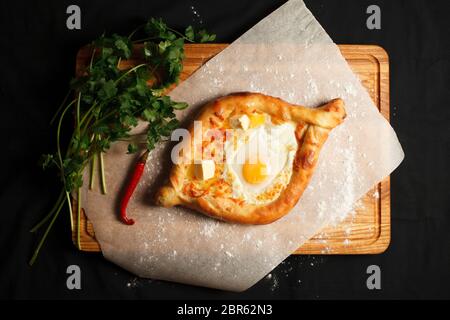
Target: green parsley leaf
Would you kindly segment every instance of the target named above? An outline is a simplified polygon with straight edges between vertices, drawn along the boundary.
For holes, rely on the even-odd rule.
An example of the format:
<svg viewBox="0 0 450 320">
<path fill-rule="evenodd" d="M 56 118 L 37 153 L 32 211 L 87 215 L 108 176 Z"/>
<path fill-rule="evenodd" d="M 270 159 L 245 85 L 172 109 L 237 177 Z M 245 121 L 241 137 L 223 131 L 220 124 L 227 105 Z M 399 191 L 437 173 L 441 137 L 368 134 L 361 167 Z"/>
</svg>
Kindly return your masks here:
<svg viewBox="0 0 450 320">
<path fill-rule="evenodd" d="M 193 41 L 195 40 L 195 34 L 194 30 L 192 26 L 188 26 L 185 31 L 185 35 L 188 40 Z"/>
<path fill-rule="evenodd" d="M 188 106 L 188 104 L 184 102 L 178 102 L 172 105 L 173 109 L 178 110 L 182 110 L 187 108 Z"/>
<path fill-rule="evenodd" d="M 114 81 L 113 80 L 109 80 L 105 82 L 104 82 L 98 92 L 98 97 L 102 100 L 106 100 L 110 99 L 116 95 L 118 90 L 117 89 Z"/>
<path fill-rule="evenodd" d="M 197 35 L 196 40 L 201 43 L 210 42 L 215 40 L 216 39 L 216 35 L 214 34 L 208 34 L 206 30 L 203 29 L 199 31 Z"/>
<path fill-rule="evenodd" d="M 127 150 L 129 151 L 126 153 L 131 154 L 136 153 L 138 150 L 139 149 L 137 145 L 135 144 L 129 144 Z"/>
<path fill-rule="evenodd" d="M 55 160 L 54 159 L 54 155 L 52 154 L 45 154 L 43 155 L 42 155 L 40 160 L 39 162 L 42 169 L 46 169 L 53 165 Z"/>
</svg>

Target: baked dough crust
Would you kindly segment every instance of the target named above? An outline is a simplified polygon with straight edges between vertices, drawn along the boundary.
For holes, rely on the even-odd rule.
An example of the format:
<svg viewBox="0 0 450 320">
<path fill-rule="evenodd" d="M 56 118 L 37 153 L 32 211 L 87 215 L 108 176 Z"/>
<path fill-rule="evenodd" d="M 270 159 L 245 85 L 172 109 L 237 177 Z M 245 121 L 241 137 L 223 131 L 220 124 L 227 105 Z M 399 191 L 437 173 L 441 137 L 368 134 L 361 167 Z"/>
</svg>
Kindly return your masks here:
<svg viewBox="0 0 450 320">
<path fill-rule="evenodd" d="M 290 104 L 278 98 L 256 93 L 243 92 L 231 94 L 212 101 L 205 106 L 196 120 L 202 121 L 203 129 L 214 128 L 224 128 L 227 120 L 237 112 L 256 112 L 269 114 L 273 122 L 283 122 L 288 121 L 297 123 L 296 136 L 298 147 L 293 164 L 293 169 L 290 181 L 275 200 L 267 204 L 261 205 L 248 204 L 225 195 L 219 195 L 201 191 L 193 188 L 186 190 L 192 180 L 188 173 L 190 165 L 184 164 L 175 164 L 171 171 L 168 183 L 159 189 L 156 195 L 156 204 L 166 207 L 181 205 L 191 208 L 217 219 L 245 224 L 266 224 L 275 221 L 288 213 L 297 203 L 310 180 L 318 161 L 320 151 L 328 136 L 329 132 L 343 121 L 346 116 L 343 99 L 335 99 L 317 108 L 311 108 Z M 182 156 L 191 159 L 193 146 L 186 146 Z M 194 125 L 189 130 L 190 134 L 194 137 Z"/>
</svg>

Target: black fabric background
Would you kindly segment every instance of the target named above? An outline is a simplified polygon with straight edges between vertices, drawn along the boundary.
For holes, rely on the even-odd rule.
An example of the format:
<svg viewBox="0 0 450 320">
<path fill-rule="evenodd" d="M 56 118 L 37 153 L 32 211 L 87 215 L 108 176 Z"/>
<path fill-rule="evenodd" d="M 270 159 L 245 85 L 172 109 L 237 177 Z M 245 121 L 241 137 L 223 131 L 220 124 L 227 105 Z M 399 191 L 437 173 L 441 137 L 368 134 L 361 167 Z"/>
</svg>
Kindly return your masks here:
<svg viewBox="0 0 450 320">
<path fill-rule="evenodd" d="M 306 4 L 337 44 L 378 44 L 386 49 L 390 57 L 391 79 L 391 122 L 397 133 L 406 154 L 406 159 L 392 176 L 392 242 L 385 254 L 370 256 L 291 256 L 272 272 L 272 279 L 264 279 L 246 292 L 238 294 L 159 281 L 139 279 L 104 259 L 101 254 L 78 253 L 70 241 L 68 216 L 62 215 L 52 231 L 38 261 L 33 268 L 28 267 L 27 261 L 37 240 L 28 230 L 51 206 L 58 192 L 59 184 L 54 172 L 42 172 L 36 164 L 40 154 L 54 150 L 54 129 L 47 123 L 64 96 L 74 69 L 75 55 L 79 47 L 105 32 L 127 33 L 150 16 L 161 16 L 171 25 L 179 28 L 200 23 L 189 7 L 194 6 L 202 18 L 204 27 L 218 35 L 217 42 L 230 42 L 280 5 L 284 1 L 136 1 L 27 1 L 18 0 L 0 2 L 0 128 L 2 165 L 0 175 L 0 298 L 60 298 L 64 299 L 119 298 L 127 299 L 142 298 L 216 299 L 265 298 L 311 299 L 450 298 L 450 203 L 448 162 L 449 158 L 450 59 L 448 1 L 377 1 L 307 0 Z M 66 30 L 66 6 L 77 3 L 82 9 L 82 31 Z M 382 273 L 382 291 L 369 291 L 366 287 L 366 267 L 372 264 L 380 265 Z M 80 265 L 82 272 L 82 290 L 66 290 L 66 267 L 71 264 Z M 382 12 L 382 29 L 371 31 L 366 28 L 366 7 L 371 4 L 379 4 Z"/>
</svg>

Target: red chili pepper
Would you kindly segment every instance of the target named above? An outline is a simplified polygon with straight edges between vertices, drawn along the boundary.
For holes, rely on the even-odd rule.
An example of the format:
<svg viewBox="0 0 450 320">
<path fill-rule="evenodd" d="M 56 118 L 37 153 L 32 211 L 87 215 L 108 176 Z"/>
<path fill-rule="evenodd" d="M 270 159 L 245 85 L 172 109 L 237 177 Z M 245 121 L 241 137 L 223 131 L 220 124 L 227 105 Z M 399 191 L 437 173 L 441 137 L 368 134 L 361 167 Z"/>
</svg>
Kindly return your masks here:
<svg viewBox="0 0 450 320">
<path fill-rule="evenodd" d="M 131 179 L 126 189 L 120 205 L 120 217 L 123 223 L 128 225 L 132 225 L 136 222 L 132 219 L 128 218 L 126 210 L 129 201 L 139 182 L 144 170 L 146 162 L 148 157 L 149 151 L 147 150 L 139 159 L 135 166 L 133 174 Z"/>
</svg>

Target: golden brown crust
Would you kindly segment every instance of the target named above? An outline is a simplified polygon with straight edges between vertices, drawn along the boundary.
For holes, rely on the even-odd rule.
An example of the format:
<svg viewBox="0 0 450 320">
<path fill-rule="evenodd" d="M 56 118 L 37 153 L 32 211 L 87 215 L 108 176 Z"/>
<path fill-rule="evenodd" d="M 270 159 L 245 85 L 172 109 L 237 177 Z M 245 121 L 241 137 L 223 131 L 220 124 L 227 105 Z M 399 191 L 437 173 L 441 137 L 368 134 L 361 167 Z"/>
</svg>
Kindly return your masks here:
<svg viewBox="0 0 450 320">
<path fill-rule="evenodd" d="M 335 99 L 318 108 L 312 109 L 301 106 L 289 104 L 281 99 L 257 93 L 235 93 L 218 99 L 206 105 L 196 120 L 202 121 L 203 130 L 214 128 L 221 130 L 226 127 L 227 119 L 234 114 L 244 112 L 257 112 L 269 114 L 273 121 L 284 122 L 288 121 L 297 123 L 296 136 L 298 147 L 294 161 L 291 179 L 278 198 L 269 204 L 261 205 L 248 204 L 227 196 L 227 184 L 219 179 L 214 180 L 212 184 L 205 186 L 195 184 L 189 173 L 189 164 L 174 165 L 167 185 L 161 188 L 156 195 L 156 203 L 161 206 L 170 207 L 177 205 L 182 205 L 199 211 L 209 216 L 223 220 L 247 224 L 265 224 L 273 222 L 286 214 L 295 206 L 306 187 L 315 169 L 321 148 L 325 142 L 331 130 L 342 122 L 346 115 L 343 100 Z M 193 152 L 196 147 L 201 154 L 205 146 L 187 145 L 182 156 L 188 164 L 193 158 Z M 189 129 L 190 134 L 194 136 L 194 126 Z"/>
</svg>

